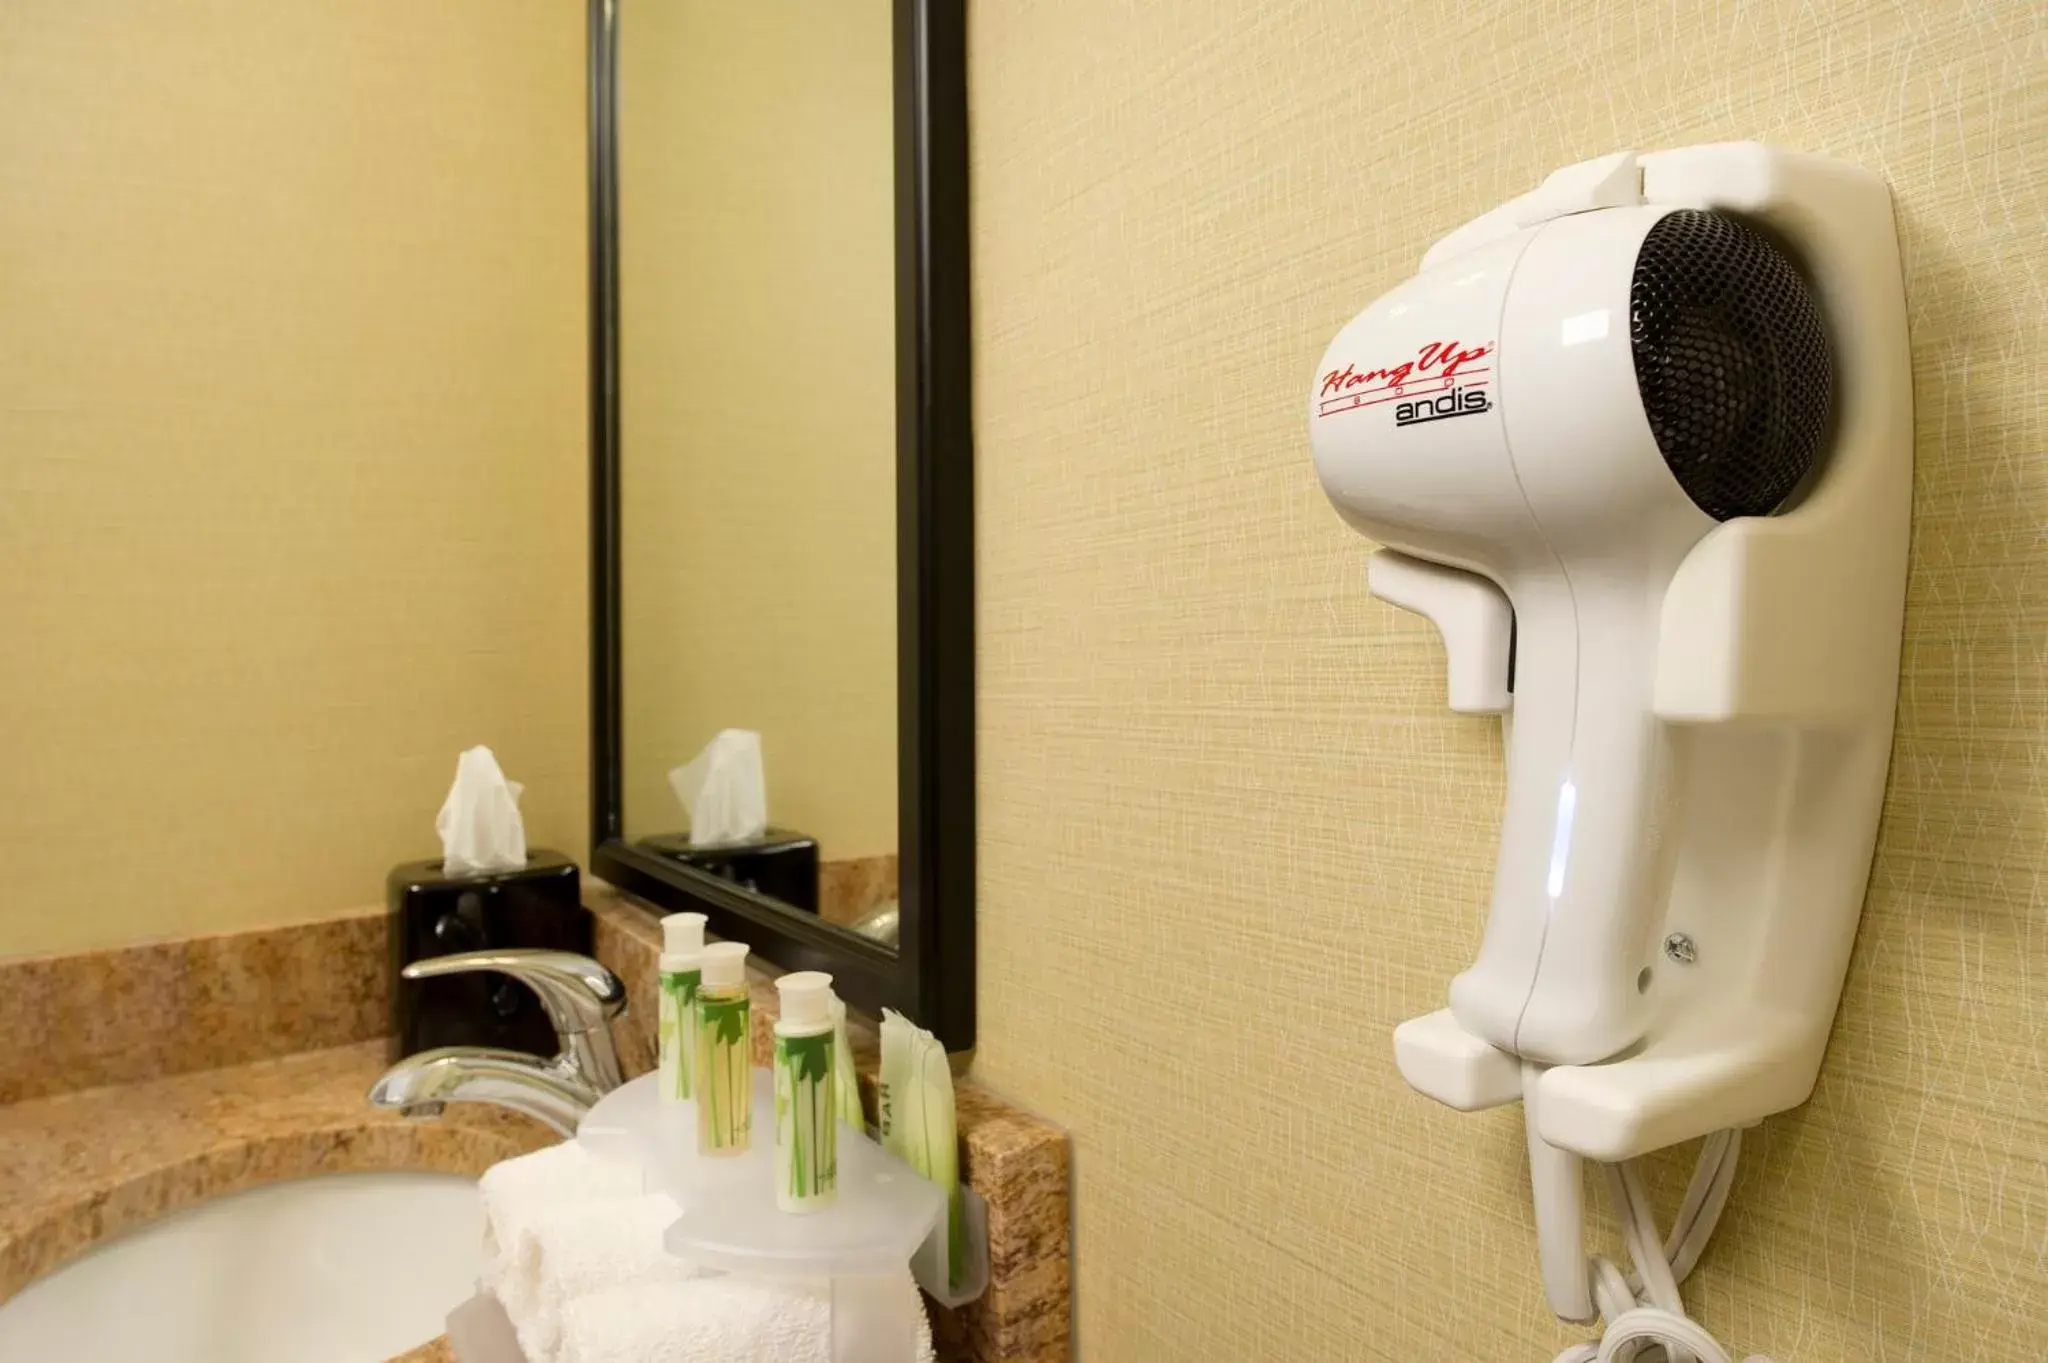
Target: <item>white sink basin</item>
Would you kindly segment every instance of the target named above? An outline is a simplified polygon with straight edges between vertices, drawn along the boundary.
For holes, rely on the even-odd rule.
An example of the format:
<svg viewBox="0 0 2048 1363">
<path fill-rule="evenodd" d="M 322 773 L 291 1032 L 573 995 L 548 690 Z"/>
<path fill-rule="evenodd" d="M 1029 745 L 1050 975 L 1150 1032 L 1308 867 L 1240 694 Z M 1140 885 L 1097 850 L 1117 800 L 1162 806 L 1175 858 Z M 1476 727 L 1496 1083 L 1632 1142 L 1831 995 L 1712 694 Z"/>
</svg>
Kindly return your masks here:
<svg viewBox="0 0 2048 1363">
<path fill-rule="evenodd" d="M 329 1175 L 263 1187 L 203 1203 L 96 1248 L 0 1305 L 0 1359 L 117 1363 L 370 1363 L 413 1349 L 441 1333 L 447 1312 L 471 1295 L 480 1264 L 482 1213 L 474 1180 L 420 1171 Z"/>
</svg>

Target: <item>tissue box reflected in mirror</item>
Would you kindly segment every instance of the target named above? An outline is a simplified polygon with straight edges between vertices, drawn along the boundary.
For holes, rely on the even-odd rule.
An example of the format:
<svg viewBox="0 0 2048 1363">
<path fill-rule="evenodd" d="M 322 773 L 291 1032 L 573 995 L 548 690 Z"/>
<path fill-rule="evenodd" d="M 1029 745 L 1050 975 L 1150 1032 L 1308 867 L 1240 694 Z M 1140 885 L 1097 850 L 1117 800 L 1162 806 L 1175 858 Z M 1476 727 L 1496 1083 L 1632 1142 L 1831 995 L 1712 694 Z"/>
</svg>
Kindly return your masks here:
<svg viewBox="0 0 2048 1363">
<path fill-rule="evenodd" d="M 699 845 L 686 833 L 662 834 L 639 839 L 636 846 L 693 867 L 805 911 L 817 914 L 819 903 L 819 853 L 816 839 L 797 831 L 770 827 L 758 836 L 729 843 Z"/>
</svg>

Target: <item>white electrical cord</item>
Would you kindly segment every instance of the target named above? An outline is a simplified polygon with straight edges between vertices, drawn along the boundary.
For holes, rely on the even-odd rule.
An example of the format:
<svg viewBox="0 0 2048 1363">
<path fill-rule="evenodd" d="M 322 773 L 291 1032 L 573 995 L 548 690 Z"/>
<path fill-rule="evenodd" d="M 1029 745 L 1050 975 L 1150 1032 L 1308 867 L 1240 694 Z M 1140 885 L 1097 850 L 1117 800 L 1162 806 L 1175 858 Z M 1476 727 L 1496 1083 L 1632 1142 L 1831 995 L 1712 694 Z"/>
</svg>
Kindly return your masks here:
<svg viewBox="0 0 2048 1363">
<path fill-rule="evenodd" d="M 1609 1259 L 1595 1255 L 1589 1261 L 1593 1301 L 1608 1324 L 1600 1343 L 1572 1347 L 1557 1356 L 1555 1363 L 1732 1363 L 1732 1355 L 1686 1315 L 1677 1287 L 1692 1271 L 1718 1223 L 1734 1179 L 1741 1143 L 1739 1130 L 1718 1131 L 1706 1140 L 1671 1235 L 1660 1241 L 1638 1161 L 1600 1165 L 1636 1271 L 1628 1277 Z M 1751 1357 L 1747 1363 L 1771 1363 L 1760 1355 Z"/>
<path fill-rule="evenodd" d="M 1636 1273 L 1626 1276 L 1610 1259 L 1584 1256 L 1584 1157 L 1546 1142 L 1541 1133 L 1543 1064 L 1525 1061 L 1521 1065 L 1524 1110 L 1539 1251 L 1546 1297 L 1561 1319 L 1584 1323 L 1604 1317 L 1608 1326 L 1599 1343 L 1572 1347 L 1557 1356 L 1555 1363 L 1733 1363 L 1730 1354 L 1686 1315 L 1678 1286 L 1694 1269 L 1724 1210 L 1735 1175 L 1741 1144 L 1740 1131 L 1724 1130 L 1707 1137 L 1669 1239 L 1660 1238 L 1638 1161 L 1601 1165 Z M 1752 1356 L 1747 1363 L 1771 1363 L 1766 1357 Z"/>
</svg>

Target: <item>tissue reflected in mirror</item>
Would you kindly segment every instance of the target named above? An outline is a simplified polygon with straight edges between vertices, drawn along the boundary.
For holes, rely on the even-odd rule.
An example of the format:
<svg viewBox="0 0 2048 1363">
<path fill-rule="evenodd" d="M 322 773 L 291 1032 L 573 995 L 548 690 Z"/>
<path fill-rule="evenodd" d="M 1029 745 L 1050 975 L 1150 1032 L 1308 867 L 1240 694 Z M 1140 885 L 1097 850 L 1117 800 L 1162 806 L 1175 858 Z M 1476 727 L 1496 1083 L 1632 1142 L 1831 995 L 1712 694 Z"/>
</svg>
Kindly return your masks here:
<svg viewBox="0 0 2048 1363">
<path fill-rule="evenodd" d="M 896 237 L 893 16 L 888 0 L 816 5 L 657 0 L 633 7 L 618 46 L 620 707 L 623 833 L 626 841 L 848 928 L 886 912 L 898 898 L 898 641 Z"/>
<path fill-rule="evenodd" d="M 729 729 L 721 731 L 693 760 L 668 772 L 669 785 L 690 816 L 690 841 L 706 847 L 743 842 L 760 838 L 767 830 L 767 806 L 760 734 L 749 730 Z"/>
</svg>

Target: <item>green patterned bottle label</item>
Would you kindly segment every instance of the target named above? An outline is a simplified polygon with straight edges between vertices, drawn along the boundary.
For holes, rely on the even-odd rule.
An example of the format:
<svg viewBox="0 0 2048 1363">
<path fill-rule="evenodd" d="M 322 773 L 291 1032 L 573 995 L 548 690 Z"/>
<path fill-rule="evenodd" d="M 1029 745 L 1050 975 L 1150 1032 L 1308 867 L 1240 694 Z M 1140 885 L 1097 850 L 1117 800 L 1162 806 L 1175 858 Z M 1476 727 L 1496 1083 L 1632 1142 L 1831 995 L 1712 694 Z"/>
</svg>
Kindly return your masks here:
<svg viewBox="0 0 2048 1363">
<path fill-rule="evenodd" d="M 700 1154 L 736 1154 L 748 1149 L 751 1131 L 752 1093 L 751 1076 L 750 999 L 744 989 L 723 997 L 700 991 L 697 997 L 697 1107 Z"/>
<path fill-rule="evenodd" d="M 659 993 L 659 1091 L 665 1099 L 687 1101 L 694 1097 L 693 1077 L 696 1067 L 697 1000 L 701 971 L 693 970 L 661 973 Z"/>
<path fill-rule="evenodd" d="M 811 1036 L 777 1036 L 775 1041 L 776 1165 L 778 1204 L 786 1211 L 807 1211 L 830 1199 L 837 1188 L 837 1122 L 834 1100 L 833 1034 L 829 1031 Z"/>
</svg>

